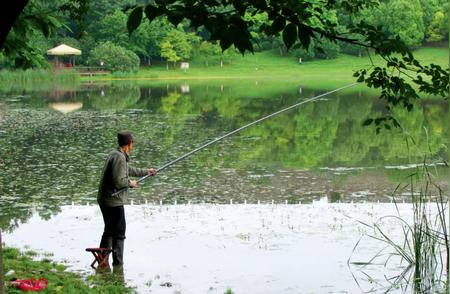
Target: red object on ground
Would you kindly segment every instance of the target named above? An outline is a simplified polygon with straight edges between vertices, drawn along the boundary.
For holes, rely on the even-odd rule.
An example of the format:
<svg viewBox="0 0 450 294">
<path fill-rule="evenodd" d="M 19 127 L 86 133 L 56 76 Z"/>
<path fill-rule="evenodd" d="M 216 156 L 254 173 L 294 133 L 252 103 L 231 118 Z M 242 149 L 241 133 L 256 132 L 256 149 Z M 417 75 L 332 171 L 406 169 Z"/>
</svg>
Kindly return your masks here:
<svg viewBox="0 0 450 294">
<path fill-rule="evenodd" d="M 11 282 L 11 285 L 23 291 L 29 292 L 27 291 L 34 292 L 44 290 L 47 286 L 48 285 L 48 281 L 44 278 L 40 278 L 35 281 L 35 279 L 33 278 L 29 280 L 19 279 L 16 280 Z"/>
</svg>

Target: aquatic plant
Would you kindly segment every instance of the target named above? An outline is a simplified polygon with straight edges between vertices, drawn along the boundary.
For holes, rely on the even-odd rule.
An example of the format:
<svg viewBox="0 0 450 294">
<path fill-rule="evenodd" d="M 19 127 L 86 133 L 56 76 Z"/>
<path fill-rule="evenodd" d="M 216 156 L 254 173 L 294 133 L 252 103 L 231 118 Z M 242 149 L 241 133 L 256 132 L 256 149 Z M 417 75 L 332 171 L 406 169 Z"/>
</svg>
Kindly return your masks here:
<svg viewBox="0 0 450 294">
<path fill-rule="evenodd" d="M 16 70 L 12 71 L 8 70 L 0 70 L 0 86 L 1 92 L 7 93 L 12 92 L 23 93 L 35 91 L 69 90 L 74 90 L 78 89 L 80 85 L 79 78 L 79 74 L 73 70 L 68 70 L 52 71 L 44 69 L 30 69 L 26 70 Z"/>
<path fill-rule="evenodd" d="M 395 289 L 417 293 L 447 293 L 448 289 L 449 269 L 449 255 L 450 249 L 449 245 L 448 218 L 448 202 L 440 186 L 434 183 L 437 170 L 431 171 L 425 160 L 423 165 L 417 168 L 415 172 L 410 175 L 408 183 L 398 185 L 393 194 L 393 200 L 397 210 L 397 215 L 385 216 L 379 219 L 373 224 L 360 223 L 370 228 L 374 232 L 369 237 L 384 244 L 384 248 L 374 255 L 366 262 L 356 262 L 352 260 L 361 244 L 361 238 L 357 243 L 348 262 L 349 266 L 358 268 L 372 285 L 369 292 L 388 292 Z M 408 192 L 411 196 L 412 215 L 409 217 L 399 214 L 398 204 L 395 200 L 396 195 Z M 383 266 L 388 273 L 397 268 L 396 274 L 389 276 L 385 274 L 385 280 L 381 281 L 368 274 L 369 267 L 376 267 Z M 384 228 L 383 224 L 389 221 L 396 223 L 402 230 L 402 236 L 394 236 L 389 230 Z M 354 275 L 356 282 L 361 286 L 358 280 Z"/>
</svg>

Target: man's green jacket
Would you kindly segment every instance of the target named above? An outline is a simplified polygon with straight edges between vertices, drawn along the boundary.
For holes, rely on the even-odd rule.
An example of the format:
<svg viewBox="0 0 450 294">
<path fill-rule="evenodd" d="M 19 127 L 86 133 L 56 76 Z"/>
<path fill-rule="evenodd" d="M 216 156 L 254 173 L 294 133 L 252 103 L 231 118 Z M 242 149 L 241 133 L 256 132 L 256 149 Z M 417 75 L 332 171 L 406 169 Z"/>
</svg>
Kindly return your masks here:
<svg viewBox="0 0 450 294">
<path fill-rule="evenodd" d="M 129 162 L 130 160 L 129 155 L 124 152 L 119 148 L 109 154 L 108 158 L 105 163 L 102 173 L 97 198 L 99 205 L 111 207 L 120 206 L 126 203 L 128 195 L 128 188 L 118 194 L 113 196 L 112 194 L 124 188 L 130 187 L 130 181 L 129 176 L 139 177 L 147 175 L 148 171 L 145 169 L 137 168 L 129 166 Z"/>
</svg>

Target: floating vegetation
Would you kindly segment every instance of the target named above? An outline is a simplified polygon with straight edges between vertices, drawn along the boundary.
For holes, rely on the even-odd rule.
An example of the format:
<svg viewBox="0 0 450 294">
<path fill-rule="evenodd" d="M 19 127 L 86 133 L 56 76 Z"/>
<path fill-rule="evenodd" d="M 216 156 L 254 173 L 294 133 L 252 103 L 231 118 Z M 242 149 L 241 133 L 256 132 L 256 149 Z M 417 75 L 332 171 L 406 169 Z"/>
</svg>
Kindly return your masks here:
<svg viewBox="0 0 450 294">
<path fill-rule="evenodd" d="M 0 206 L 3 228 L 12 228 L 27 219 L 35 208 L 48 217 L 58 212 L 58 206 L 72 203 L 95 204 L 99 174 L 108 153 L 115 148 L 116 132 L 125 129 L 132 131 L 138 140 L 132 155 L 133 164 L 137 166 L 160 166 L 218 136 L 301 99 L 315 95 L 318 91 L 305 89 L 300 96 L 290 89 L 277 93 L 266 93 L 258 88 L 242 87 L 240 91 L 233 91 L 233 82 L 226 86 L 227 91 L 221 91 L 221 80 L 216 87 L 201 84 L 191 85 L 189 93 L 182 93 L 178 85 L 140 85 L 136 83 L 98 84 L 83 85 L 80 90 L 16 93 L 2 93 L 0 99 L 0 143 L 3 156 L 0 160 Z M 236 203 L 311 203 L 327 195 L 330 202 L 388 202 L 399 179 L 410 173 L 410 169 L 384 168 L 384 166 L 404 167 L 415 155 L 405 149 L 403 140 L 392 140 L 391 135 L 381 134 L 374 138 L 369 129 L 360 126 L 365 117 L 371 115 L 374 103 L 370 97 L 362 97 L 345 94 L 312 104 L 250 129 L 237 136 L 205 150 L 150 179 L 131 193 L 130 198 L 136 203 L 229 203 L 231 198 Z M 446 143 L 448 130 L 446 105 L 434 104 L 425 108 L 416 107 L 412 113 L 400 114 L 420 138 L 422 125 L 433 126 L 440 134 L 435 136 L 430 128 L 430 148 L 434 154 L 443 154 L 441 150 Z M 446 178 L 436 179 L 447 192 Z M 408 201 L 408 195 L 399 195 L 401 201 Z M 435 167 L 446 170 L 445 165 Z M 431 110 L 435 115 L 426 115 Z"/>
</svg>

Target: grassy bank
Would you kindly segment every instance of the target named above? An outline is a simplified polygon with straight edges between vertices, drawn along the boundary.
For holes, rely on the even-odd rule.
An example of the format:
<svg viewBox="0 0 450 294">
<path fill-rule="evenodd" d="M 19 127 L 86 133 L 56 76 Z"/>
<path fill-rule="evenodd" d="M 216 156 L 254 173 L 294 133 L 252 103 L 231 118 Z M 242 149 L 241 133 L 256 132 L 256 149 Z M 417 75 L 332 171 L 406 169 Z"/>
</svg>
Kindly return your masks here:
<svg viewBox="0 0 450 294">
<path fill-rule="evenodd" d="M 118 81 L 128 81 L 132 80 L 136 83 L 156 85 L 160 84 L 187 82 L 192 85 L 196 83 L 213 86 L 225 83 L 238 83 L 244 85 L 255 82 L 259 85 L 270 84 L 270 89 L 277 85 L 282 88 L 304 87 L 318 89 L 334 89 L 343 85 L 355 82 L 353 74 L 356 70 L 371 67 L 371 60 L 368 56 L 360 57 L 341 54 L 336 59 L 307 61 L 300 64 L 294 56 L 286 55 L 280 55 L 278 51 L 266 51 L 253 54 L 237 55 L 228 58 L 222 68 L 219 61 L 210 61 L 207 67 L 203 58 L 197 57 L 190 61 L 190 69 L 186 71 L 179 69 L 179 62 L 175 68 L 172 64 L 168 71 L 164 62 L 151 66 L 142 66 L 137 73 L 116 73 L 105 76 L 89 77 L 79 77 L 76 71 L 68 70 L 54 72 L 47 70 L 20 70 L 10 71 L 4 70 L 0 71 L 0 91 L 5 92 L 54 91 L 69 91 L 78 89 L 81 82 L 97 82 L 106 83 Z M 414 52 L 415 56 L 425 64 L 433 63 L 448 67 L 448 48 L 421 48 Z M 357 91 L 370 92 L 377 92 L 362 85 Z M 373 61 L 378 64 L 383 64 L 379 57 L 373 57 Z"/>
<path fill-rule="evenodd" d="M 276 51 L 266 51 L 253 54 L 232 56 L 222 68 L 218 62 L 209 62 L 210 66 L 206 66 L 203 60 L 198 58 L 191 61 L 189 70 L 185 71 L 171 65 L 170 69 L 166 70 L 165 63 L 149 67 L 141 67 L 140 72 L 124 74 L 118 73 L 106 76 L 90 78 L 91 77 L 82 78 L 82 80 L 140 80 L 213 80 L 238 79 L 251 79 L 281 81 L 285 82 L 292 81 L 306 83 L 312 87 L 317 88 L 332 87 L 350 83 L 356 80 L 351 76 L 356 70 L 370 67 L 371 63 L 369 56 L 360 57 L 341 54 L 337 59 L 307 61 L 300 64 L 294 56 L 282 56 Z M 416 57 L 425 63 L 432 62 L 444 66 L 448 65 L 448 48 L 422 48 L 414 52 Z M 382 64 L 381 58 L 373 57 L 375 64 Z"/>
<path fill-rule="evenodd" d="M 66 90 L 74 90 L 78 88 L 80 83 L 80 77 L 76 71 L 70 70 L 53 71 L 45 69 L 31 69 L 27 70 L 0 70 L 0 92 L 28 92 L 33 91 Z"/>
<path fill-rule="evenodd" d="M 16 279 L 44 278 L 49 281 L 46 289 L 39 293 L 67 293 L 69 294 L 90 293 L 94 294 L 99 293 L 112 293 L 110 294 L 134 293 L 133 289 L 125 286 L 120 276 L 109 273 L 98 274 L 90 276 L 85 280 L 79 275 L 68 271 L 64 265 L 58 264 L 45 257 L 39 261 L 36 261 L 37 253 L 32 251 L 21 252 L 13 248 L 3 248 L 3 258 L 6 288 L 6 293 L 23 293 L 22 291 L 10 286 L 10 281 Z"/>
</svg>

